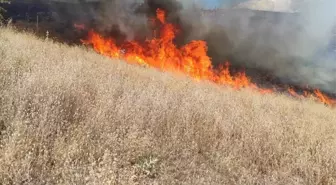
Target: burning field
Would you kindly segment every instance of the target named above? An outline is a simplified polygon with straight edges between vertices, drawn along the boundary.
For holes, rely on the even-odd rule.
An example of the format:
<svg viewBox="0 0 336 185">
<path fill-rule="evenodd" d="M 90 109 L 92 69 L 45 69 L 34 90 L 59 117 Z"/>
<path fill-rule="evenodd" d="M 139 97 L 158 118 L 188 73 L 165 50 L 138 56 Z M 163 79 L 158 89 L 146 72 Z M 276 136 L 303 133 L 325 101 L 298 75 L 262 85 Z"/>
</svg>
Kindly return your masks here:
<svg viewBox="0 0 336 185">
<path fill-rule="evenodd" d="M 261 94 L 249 88 L 243 88 L 239 91 L 233 88 L 224 88 L 211 82 L 196 83 L 183 75 L 164 73 L 157 70 L 130 65 L 124 61 L 102 56 L 81 46 L 72 47 L 7 28 L 0 28 L 0 169 L 0 184 L 169 184 L 334 184 L 336 177 L 336 162 L 335 153 L 336 139 L 335 110 L 309 99 L 301 101 L 276 93 Z M 196 79 L 218 79 L 225 74 L 225 65 L 221 75 L 215 71 L 195 71 L 179 67 L 190 75 L 197 74 Z M 233 84 L 246 77 L 231 74 L 232 82 L 220 82 L 224 84 Z M 130 54 L 130 61 L 137 62 Z M 183 55 L 189 59 L 194 56 Z M 176 66 L 169 66 L 175 71 Z"/>
<path fill-rule="evenodd" d="M 236 89 L 251 88 L 263 94 L 268 93 L 284 93 L 299 99 L 312 98 L 331 107 L 335 107 L 336 89 L 336 49 L 334 58 L 327 57 L 320 48 L 325 48 L 327 38 L 332 21 L 325 21 L 323 28 L 315 29 L 316 22 L 309 23 L 311 19 L 306 16 L 289 13 L 270 12 L 243 10 L 220 10 L 207 11 L 196 6 L 192 7 L 183 1 L 169 0 L 160 1 L 156 0 L 148 0 L 141 3 L 133 0 L 123 1 L 115 0 L 110 2 L 96 3 L 90 7 L 83 5 L 76 7 L 75 12 L 71 11 L 75 6 L 59 13 L 62 24 L 54 23 L 39 23 L 39 32 L 43 37 L 47 30 L 51 37 L 57 36 L 67 43 L 84 44 L 92 47 L 97 52 L 108 57 L 121 59 L 130 63 L 154 68 L 164 71 L 184 74 L 198 81 L 202 80 L 210 81 L 222 86 L 230 86 Z M 317 17 L 325 18 L 322 7 L 315 11 Z M 82 12 L 88 12 L 85 16 Z M 318 55 L 314 53 L 323 53 Z"/>
<path fill-rule="evenodd" d="M 129 63 L 156 68 L 162 71 L 167 71 L 175 73 L 182 73 L 187 75 L 198 81 L 205 80 L 213 82 L 219 85 L 223 85 L 230 86 L 236 89 L 248 87 L 260 92 L 264 94 L 269 93 L 285 92 L 297 98 L 313 98 L 327 105 L 332 106 L 336 106 L 336 100 L 323 93 L 319 89 L 301 88 L 288 86 L 287 89 L 279 85 L 273 85 L 269 88 L 263 88 L 256 83 L 243 71 L 232 73 L 230 69 L 230 61 L 224 61 L 215 67 L 211 59 L 208 55 L 208 47 L 206 41 L 200 40 L 193 40 L 186 44 L 179 47 L 175 43 L 176 37 L 181 31 L 177 25 L 167 22 L 165 10 L 157 8 L 154 16 L 149 19 L 149 25 L 152 30 L 152 38 L 148 38 L 144 41 L 128 41 L 124 40 L 117 42 L 117 38 L 102 35 L 92 29 L 88 31 L 88 37 L 82 40 L 82 43 L 93 47 L 95 51 L 101 54 L 112 58 L 121 59 Z M 75 24 L 75 29 L 86 30 L 85 25 L 81 24 Z"/>
<path fill-rule="evenodd" d="M 190 11 L 178 14 L 174 11 L 177 7 L 170 1 L 148 1 L 148 6 L 137 10 L 138 14 L 126 12 L 123 6 L 133 0 L 123 0 L 111 7 L 115 10 L 104 13 L 118 12 L 119 16 L 109 15 L 98 17 L 95 24 L 77 21 L 73 32 L 80 43 L 71 45 L 52 40 L 53 32 L 39 36 L 9 27 L 0 27 L 0 184 L 195 184 L 275 184 L 336 184 L 336 116 L 333 81 L 333 63 L 325 62 L 327 68 L 318 62 L 301 64 L 302 60 L 279 63 L 270 59 L 289 59 L 284 56 L 298 52 L 302 58 L 306 58 L 304 49 L 296 45 L 292 53 L 287 42 L 282 42 L 272 35 L 258 44 L 257 35 L 252 34 L 253 47 L 249 44 L 251 37 L 245 38 L 233 34 L 245 29 L 231 29 L 207 24 L 203 27 L 197 22 L 193 22 L 195 14 L 187 15 Z M 315 74 L 307 73 L 314 65 L 318 66 Z M 273 52 L 258 53 L 270 47 Z M 64 32 L 62 40 L 66 41 L 68 35 Z M 309 52 L 313 46 L 307 44 Z"/>
</svg>

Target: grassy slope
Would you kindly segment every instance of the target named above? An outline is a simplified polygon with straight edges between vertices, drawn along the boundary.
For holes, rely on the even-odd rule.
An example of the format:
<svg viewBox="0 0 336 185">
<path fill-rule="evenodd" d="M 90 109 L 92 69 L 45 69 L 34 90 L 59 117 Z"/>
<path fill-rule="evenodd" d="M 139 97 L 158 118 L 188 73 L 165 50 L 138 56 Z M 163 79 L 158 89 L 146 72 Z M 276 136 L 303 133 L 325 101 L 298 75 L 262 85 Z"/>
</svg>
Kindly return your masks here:
<svg viewBox="0 0 336 185">
<path fill-rule="evenodd" d="M 310 101 L 299 101 L 280 95 L 270 95 L 262 96 L 249 90 L 235 91 L 205 83 L 194 83 L 189 79 L 179 76 L 173 76 L 150 69 L 132 66 L 119 61 L 113 61 L 80 47 L 70 47 L 56 43 L 40 40 L 29 34 L 16 33 L 12 30 L 1 28 L 0 33 L 0 126 L 1 130 L 0 149 L 0 184 L 71 184 L 254 184 L 323 184 L 336 182 L 336 124 L 336 111 Z"/>
</svg>

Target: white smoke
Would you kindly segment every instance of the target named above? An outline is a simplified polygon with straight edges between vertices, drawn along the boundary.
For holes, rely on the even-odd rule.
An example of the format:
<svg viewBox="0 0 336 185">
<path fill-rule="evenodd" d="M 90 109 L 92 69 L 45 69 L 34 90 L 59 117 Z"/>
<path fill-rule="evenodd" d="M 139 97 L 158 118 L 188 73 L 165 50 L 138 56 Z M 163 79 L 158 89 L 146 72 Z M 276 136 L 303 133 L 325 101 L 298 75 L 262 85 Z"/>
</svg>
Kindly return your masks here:
<svg viewBox="0 0 336 185">
<path fill-rule="evenodd" d="M 240 3 L 235 7 L 240 8 L 247 8 L 256 10 L 275 11 L 286 12 L 290 12 L 292 11 L 291 4 L 292 4 L 291 0 L 251 0 L 246 2 Z"/>
<path fill-rule="evenodd" d="M 298 85 L 309 86 L 327 91 L 331 93 L 336 93 L 336 55 L 333 59 L 327 51 L 332 38 L 332 31 L 336 24 L 336 0 L 330 0 L 252 0 L 244 3 L 237 3 L 236 11 L 224 10 L 226 11 L 218 10 L 212 15 L 206 15 L 201 19 L 195 20 L 195 13 L 186 10 L 188 7 L 183 11 L 189 12 L 190 16 L 183 16 L 186 22 L 192 23 L 194 28 L 191 34 L 191 38 L 206 39 L 208 42 L 211 55 L 217 63 L 229 58 L 233 63 L 244 66 L 257 69 L 265 70 L 273 74 L 286 83 L 294 83 Z M 240 8 L 272 11 L 270 12 L 265 12 L 238 10 Z M 290 13 L 275 13 L 278 12 L 292 12 L 297 10 L 298 14 Z"/>
</svg>

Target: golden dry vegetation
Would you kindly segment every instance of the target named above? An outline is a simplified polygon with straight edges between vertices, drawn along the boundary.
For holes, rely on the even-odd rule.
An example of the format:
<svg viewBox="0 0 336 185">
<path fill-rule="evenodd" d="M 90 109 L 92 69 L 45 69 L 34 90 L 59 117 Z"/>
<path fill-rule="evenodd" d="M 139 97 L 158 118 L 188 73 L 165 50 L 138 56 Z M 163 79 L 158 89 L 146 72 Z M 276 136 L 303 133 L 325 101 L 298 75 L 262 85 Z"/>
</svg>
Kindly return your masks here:
<svg viewBox="0 0 336 185">
<path fill-rule="evenodd" d="M 204 82 L 196 83 L 186 77 L 168 74 L 106 58 L 80 46 L 73 47 L 37 38 L 30 34 L 22 33 L 6 28 L 0 28 L 0 130 L 0 184 L 240 184 L 336 184 L 336 111 L 310 100 L 296 100 L 280 94 L 261 95 L 248 89 L 238 91 Z"/>
</svg>

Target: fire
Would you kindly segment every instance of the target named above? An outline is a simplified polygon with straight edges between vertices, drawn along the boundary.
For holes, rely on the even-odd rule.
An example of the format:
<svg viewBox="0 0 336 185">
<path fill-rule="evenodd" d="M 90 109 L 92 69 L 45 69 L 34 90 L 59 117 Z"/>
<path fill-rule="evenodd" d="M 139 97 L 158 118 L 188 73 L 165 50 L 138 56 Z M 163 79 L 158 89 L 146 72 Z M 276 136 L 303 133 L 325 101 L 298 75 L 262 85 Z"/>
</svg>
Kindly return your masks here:
<svg viewBox="0 0 336 185">
<path fill-rule="evenodd" d="M 288 93 L 293 96 L 299 98 L 303 96 L 300 96 L 297 92 L 296 93 L 294 89 L 290 87 L 289 89 L 288 87 Z"/>
<path fill-rule="evenodd" d="M 81 41 L 85 44 L 93 46 L 94 50 L 103 55 L 113 58 L 119 58 L 129 63 L 153 67 L 163 71 L 168 71 L 172 72 L 183 73 L 198 81 L 201 80 L 208 80 L 220 85 L 226 85 L 238 89 L 248 87 L 255 89 L 262 93 L 270 93 L 275 91 L 272 89 L 267 89 L 259 88 L 256 84 L 252 83 L 250 78 L 243 71 L 234 75 L 230 73 L 230 64 L 227 60 L 221 67 L 215 69 L 212 65 L 211 59 L 207 54 L 207 42 L 200 40 L 195 40 L 181 47 L 176 46 L 173 41 L 178 33 L 178 31 L 174 25 L 166 22 L 166 16 L 165 11 L 157 8 L 156 15 L 156 19 L 151 19 L 154 27 L 159 29 L 154 31 L 154 38 L 148 39 L 143 43 L 141 43 L 134 41 L 126 41 L 122 44 L 118 45 L 113 38 L 105 38 L 93 30 L 89 31 L 88 38 Z M 315 95 L 320 101 L 329 105 L 336 104 L 336 102 L 319 91 L 314 91 Z M 292 95 L 298 97 L 299 95 L 292 89 L 288 89 L 288 92 Z"/>
<path fill-rule="evenodd" d="M 99 53 L 106 56 L 114 58 L 121 58 L 130 63 L 135 64 L 139 64 L 154 67 L 164 71 L 178 72 L 186 74 L 197 80 L 209 80 L 219 84 L 228 85 L 238 88 L 246 87 L 252 85 L 250 79 L 246 76 L 244 72 L 239 73 L 236 75 L 232 75 L 229 70 L 229 62 L 227 62 L 217 70 L 214 70 L 209 56 L 207 56 L 207 45 L 205 41 L 193 41 L 179 48 L 173 43 L 173 41 L 178 31 L 173 24 L 166 23 L 165 16 L 165 12 L 159 9 L 157 11 L 157 19 L 159 23 L 155 22 L 160 29 L 158 38 L 155 38 L 145 41 L 145 43 L 140 43 L 132 41 L 128 41 L 123 44 L 118 46 L 113 38 L 104 38 L 99 34 L 93 31 L 90 31 L 87 39 L 82 42 L 86 44 L 92 44 L 93 48 Z"/>
<path fill-rule="evenodd" d="M 326 103 L 324 104 L 335 106 L 336 104 L 336 100 L 333 99 L 327 96 L 320 91 L 321 90 L 316 89 L 315 91 L 314 89 L 314 93 L 317 99 L 318 98 L 322 103 Z"/>
<path fill-rule="evenodd" d="M 163 25 L 165 22 L 165 12 L 163 10 L 159 9 L 157 9 L 156 13 L 157 11 L 157 18 Z"/>
</svg>

